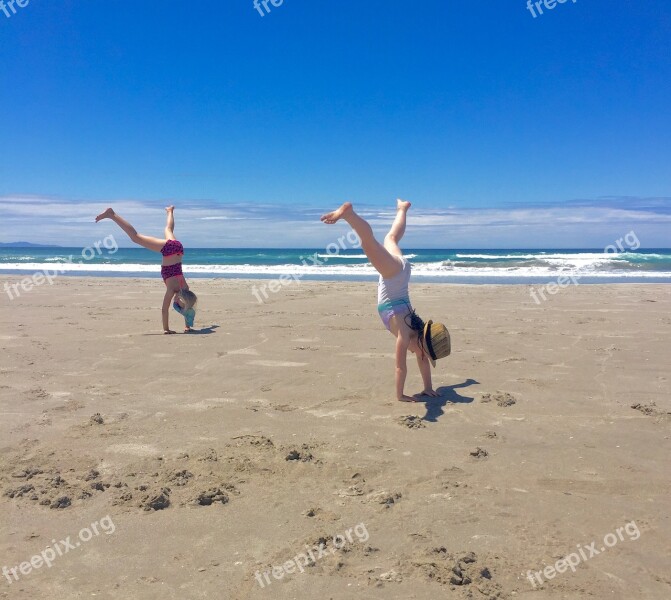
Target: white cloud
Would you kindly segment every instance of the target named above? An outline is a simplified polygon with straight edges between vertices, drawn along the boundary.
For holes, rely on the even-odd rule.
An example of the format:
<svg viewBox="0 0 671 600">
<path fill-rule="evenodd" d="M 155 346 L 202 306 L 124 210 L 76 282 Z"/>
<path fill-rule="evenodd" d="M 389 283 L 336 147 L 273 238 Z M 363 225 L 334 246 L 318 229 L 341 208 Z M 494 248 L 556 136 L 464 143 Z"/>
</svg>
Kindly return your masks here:
<svg viewBox="0 0 671 600">
<path fill-rule="evenodd" d="M 671 217 L 671 198 L 607 198 L 598 200 L 569 201 L 561 204 L 516 205 L 479 208 L 424 208 L 418 203 L 411 209 L 404 246 L 409 247 L 486 248 L 505 247 L 526 248 L 537 247 L 601 247 L 634 229 L 645 247 L 668 246 Z M 345 223 L 329 227 L 319 223 L 320 210 L 310 207 L 262 205 L 191 200 L 176 206 L 176 235 L 187 245 L 195 247 L 322 247 L 345 232 Z M 0 196 L 0 241 L 9 242 L 18 240 L 66 246 L 85 246 L 118 229 L 111 221 L 94 224 L 94 216 L 106 208 L 106 203 L 31 196 Z M 160 203 L 122 199 L 111 203 L 117 212 L 133 224 L 142 233 L 162 237 L 165 217 Z M 393 208 L 362 206 L 357 208 L 381 238 L 392 222 L 395 212 Z M 132 245 L 120 235 L 116 237 L 122 245 Z"/>
</svg>

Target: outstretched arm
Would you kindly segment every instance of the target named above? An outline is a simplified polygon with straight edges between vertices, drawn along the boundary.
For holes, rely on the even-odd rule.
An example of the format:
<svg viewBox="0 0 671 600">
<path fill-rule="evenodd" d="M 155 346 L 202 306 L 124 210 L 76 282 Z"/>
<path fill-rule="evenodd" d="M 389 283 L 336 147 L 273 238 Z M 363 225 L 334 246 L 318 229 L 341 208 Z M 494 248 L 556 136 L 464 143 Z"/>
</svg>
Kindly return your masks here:
<svg viewBox="0 0 671 600">
<path fill-rule="evenodd" d="M 430 361 L 424 352 L 420 350 L 421 351 L 416 354 L 418 365 L 422 378 L 424 386 L 424 390 L 418 395 L 424 395 L 432 397 L 439 397 L 439 394 L 433 390 L 432 383 L 432 378 Z"/>
</svg>

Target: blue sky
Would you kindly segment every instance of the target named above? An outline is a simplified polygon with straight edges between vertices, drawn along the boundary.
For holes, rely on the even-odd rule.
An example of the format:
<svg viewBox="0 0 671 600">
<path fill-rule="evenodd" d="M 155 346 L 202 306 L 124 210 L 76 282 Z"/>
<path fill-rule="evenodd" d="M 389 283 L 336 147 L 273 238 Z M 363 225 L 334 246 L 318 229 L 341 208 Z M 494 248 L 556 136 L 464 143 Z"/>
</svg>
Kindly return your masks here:
<svg viewBox="0 0 671 600">
<path fill-rule="evenodd" d="M 395 197 L 402 196 L 415 203 L 407 244 L 458 247 L 600 247 L 634 229 L 645 247 L 668 246 L 671 218 L 671 6 L 667 0 L 616 3 L 604 0 L 570 0 L 534 18 L 523 0 L 324 1 L 288 0 L 261 18 L 250 0 L 97 2 L 32 0 L 8 18 L 0 11 L 0 149 L 0 239 L 88 245 L 100 231 L 91 225 L 92 215 L 110 204 L 146 233 L 160 234 L 163 204 L 176 203 L 184 243 L 203 246 L 318 246 L 334 235 L 314 221 L 319 213 L 347 199 L 363 207 L 379 232 L 385 229 Z"/>
</svg>

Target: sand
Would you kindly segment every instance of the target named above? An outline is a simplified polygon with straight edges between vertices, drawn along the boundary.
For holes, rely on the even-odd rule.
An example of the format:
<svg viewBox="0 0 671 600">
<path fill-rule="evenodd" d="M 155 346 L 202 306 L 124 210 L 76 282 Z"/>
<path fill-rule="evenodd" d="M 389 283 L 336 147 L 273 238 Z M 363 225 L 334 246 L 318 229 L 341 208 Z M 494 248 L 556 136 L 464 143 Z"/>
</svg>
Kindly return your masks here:
<svg viewBox="0 0 671 600">
<path fill-rule="evenodd" d="M 571 286 L 537 306 L 525 286 L 414 285 L 412 298 L 421 316 L 446 322 L 452 334 L 453 356 L 439 362 L 433 380 L 442 398 L 423 404 L 396 403 L 393 382 L 393 339 L 378 322 L 374 283 L 293 283 L 258 304 L 247 281 L 198 280 L 191 283 L 201 299 L 196 325 L 201 334 L 162 336 L 159 308 L 163 293 L 161 281 L 62 277 L 11 300 L 3 295 L 0 316 L 0 449 L 0 565 L 9 568 L 0 581 L 0 598 L 256 599 L 617 598 L 667 599 L 671 597 L 670 438 L 671 287 L 660 285 Z M 420 392 L 422 380 L 411 362 L 407 392 Z M 576 566 L 556 562 L 573 553 Z M 0 276 L 0 287 L 21 279 Z M 32 556 L 51 558 L 49 567 Z"/>
</svg>

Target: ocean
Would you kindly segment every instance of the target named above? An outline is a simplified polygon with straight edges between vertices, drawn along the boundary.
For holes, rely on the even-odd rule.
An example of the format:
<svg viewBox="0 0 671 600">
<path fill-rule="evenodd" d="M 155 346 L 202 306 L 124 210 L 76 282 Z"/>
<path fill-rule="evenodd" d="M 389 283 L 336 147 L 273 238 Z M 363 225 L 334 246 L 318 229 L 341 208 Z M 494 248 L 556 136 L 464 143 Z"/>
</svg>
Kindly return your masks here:
<svg viewBox="0 0 671 600">
<path fill-rule="evenodd" d="M 413 280 L 420 282 L 459 283 L 531 283 L 550 282 L 561 276 L 571 276 L 583 283 L 671 283 L 671 249 L 652 249 L 606 253 L 597 249 L 554 250 L 550 249 L 524 249 L 512 250 L 406 249 L 405 255 L 413 265 Z M 366 281 L 376 279 L 377 275 L 361 250 L 328 251 L 324 249 L 207 249 L 187 248 L 184 260 L 184 273 L 188 277 L 227 278 L 275 278 L 285 273 L 306 280 Z M 92 248 L 31 247 L 27 248 L 0 248 L 0 273 L 17 275 L 56 270 L 65 275 L 90 276 L 106 276 L 160 277 L 160 255 L 141 248 L 119 248 L 114 253 L 101 246 L 98 252 Z"/>
</svg>

